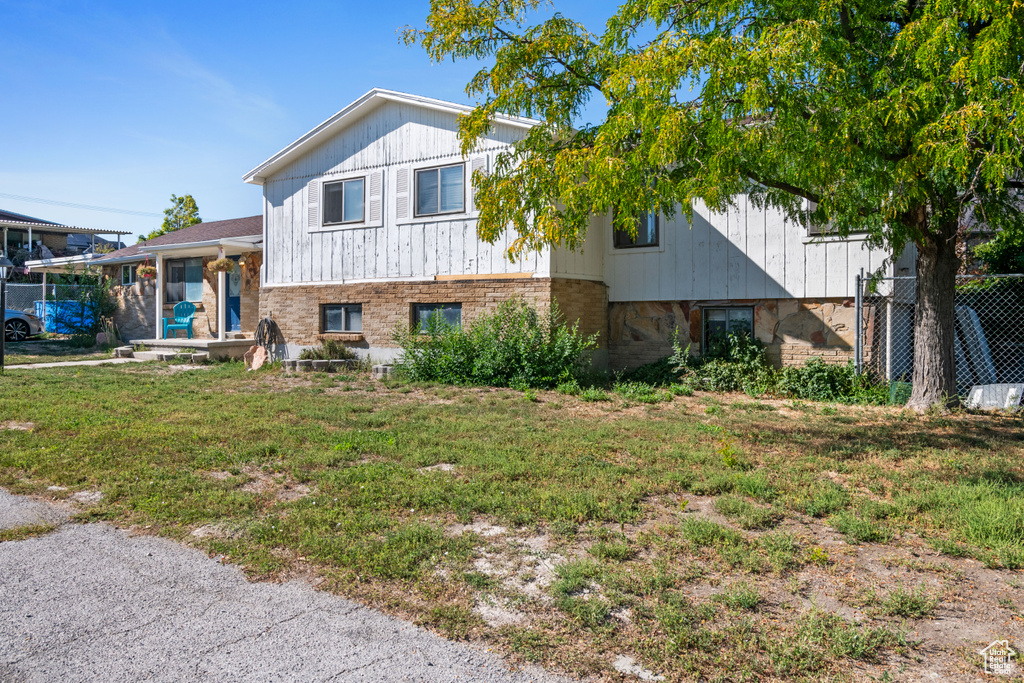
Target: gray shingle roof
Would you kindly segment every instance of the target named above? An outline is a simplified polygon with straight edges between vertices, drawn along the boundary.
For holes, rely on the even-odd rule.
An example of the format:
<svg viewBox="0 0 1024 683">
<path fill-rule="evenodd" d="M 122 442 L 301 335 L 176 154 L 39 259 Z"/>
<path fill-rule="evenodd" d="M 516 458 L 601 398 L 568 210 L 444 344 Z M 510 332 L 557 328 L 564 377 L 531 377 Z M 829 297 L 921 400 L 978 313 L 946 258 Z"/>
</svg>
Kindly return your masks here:
<svg viewBox="0 0 1024 683">
<path fill-rule="evenodd" d="M 120 259 L 138 255 L 140 259 L 146 256 L 138 250 L 142 246 L 150 247 L 155 246 L 182 244 L 239 237 L 262 236 L 262 215 L 248 217 L 218 221 L 204 222 L 162 235 L 113 252 L 92 263 L 100 263 L 107 260 Z"/>
</svg>

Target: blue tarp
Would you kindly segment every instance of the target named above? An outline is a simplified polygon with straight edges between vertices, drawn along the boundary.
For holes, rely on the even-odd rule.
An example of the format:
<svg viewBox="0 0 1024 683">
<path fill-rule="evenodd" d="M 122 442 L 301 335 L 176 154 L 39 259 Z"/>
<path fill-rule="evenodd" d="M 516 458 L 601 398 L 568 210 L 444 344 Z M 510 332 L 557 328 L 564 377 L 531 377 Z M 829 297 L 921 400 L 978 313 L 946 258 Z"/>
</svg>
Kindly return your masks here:
<svg viewBox="0 0 1024 683">
<path fill-rule="evenodd" d="M 50 333 L 71 334 L 92 328 L 96 321 L 96 312 L 93 304 L 72 300 L 58 300 L 56 301 L 35 301 L 35 313 L 37 317 L 45 320 L 45 331 Z"/>
</svg>

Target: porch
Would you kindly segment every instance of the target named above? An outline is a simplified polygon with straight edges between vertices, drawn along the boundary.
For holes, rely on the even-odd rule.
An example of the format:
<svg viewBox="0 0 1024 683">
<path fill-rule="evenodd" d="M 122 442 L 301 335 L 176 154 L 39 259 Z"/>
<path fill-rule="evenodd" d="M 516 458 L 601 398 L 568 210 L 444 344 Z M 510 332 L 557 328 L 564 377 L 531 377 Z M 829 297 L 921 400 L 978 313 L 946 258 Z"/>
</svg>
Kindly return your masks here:
<svg viewBox="0 0 1024 683">
<path fill-rule="evenodd" d="M 177 338 L 159 339 L 133 339 L 129 343 L 137 348 L 141 346 L 146 350 L 133 352 L 133 356 L 137 358 L 146 359 L 148 354 L 155 354 L 150 360 L 160 360 L 157 355 L 189 352 L 208 353 L 211 360 L 232 359 L 240 359 L 251 346 L 255 343 L 251 336 L 233 333 L 224 339 L 196 338 L 188 339 L 183 336 Z"/>
</svg>

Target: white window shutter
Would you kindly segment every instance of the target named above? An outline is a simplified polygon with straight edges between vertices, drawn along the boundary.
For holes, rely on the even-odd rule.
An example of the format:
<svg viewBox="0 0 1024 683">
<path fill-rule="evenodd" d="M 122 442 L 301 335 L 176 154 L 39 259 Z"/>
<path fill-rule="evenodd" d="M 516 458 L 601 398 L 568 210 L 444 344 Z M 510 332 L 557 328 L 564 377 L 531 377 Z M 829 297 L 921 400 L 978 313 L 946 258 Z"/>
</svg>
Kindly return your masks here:
<svg viewBox="0 0 1024 683">
<path fill-rule="evenodd" d="M 476 176 L 477 172 L 487 174 L 487 156 L 476 156 L 471 159 L 470 168 L 470 181 L 468 184 L 470 188 L 470 211 L 476 213 L 478 210 L 476 199 L 476 187 L 472 180 Z"/>
<path fill-rule="evenodd" d="M 312 179 L 307 185 L 307 201 L 308 229 L 313 230 L 318 230 L 321 226 L 319 202 L 321 189 L 321 183 L 320 179 Z"/>
<path fill-rule="evenodd" d="M 383 189 L 383 171 L 373 171 L 369 174 L 368 183 L 368 205 L 367 224 L 371 226 L 379 226 L 383 224 L 383 213 L 382 209 Z"/>
<path fill-rule="evenodd" d="M 411 195 L 411 169 L 408 167 L 400 167 L 396 173 L 396 220 L 404 220 L 409 218 L 411 213 L 410 207 Z"/>
</svg>

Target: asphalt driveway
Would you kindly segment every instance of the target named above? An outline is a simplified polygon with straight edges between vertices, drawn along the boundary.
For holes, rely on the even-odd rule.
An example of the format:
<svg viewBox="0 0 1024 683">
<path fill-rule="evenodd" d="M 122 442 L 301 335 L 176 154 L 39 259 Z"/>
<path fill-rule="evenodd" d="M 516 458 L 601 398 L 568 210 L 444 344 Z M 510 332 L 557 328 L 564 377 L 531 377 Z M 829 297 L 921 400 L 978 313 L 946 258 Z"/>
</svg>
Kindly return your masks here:
<svg viewBox="0 0 1024 683">
<path fill-rule="evenodd" d="M 66 524 L 62 508 L 0 491 L 0 529 L 44 523 L 60 525 L 53 533 L 24 540 L 0 542 L 0 680 L 7 682 L 38 681 L 417 681 L 552 683 L 565 680 L 538 670 L 512 670 L 502 658 L 464 644 L 452 643 L 425 630 L 315 589 L 303 582 L 264 584 L 247 582 L 238 569 L 165 539 L 133 535 L 105 524 Z"/>
</svg>

